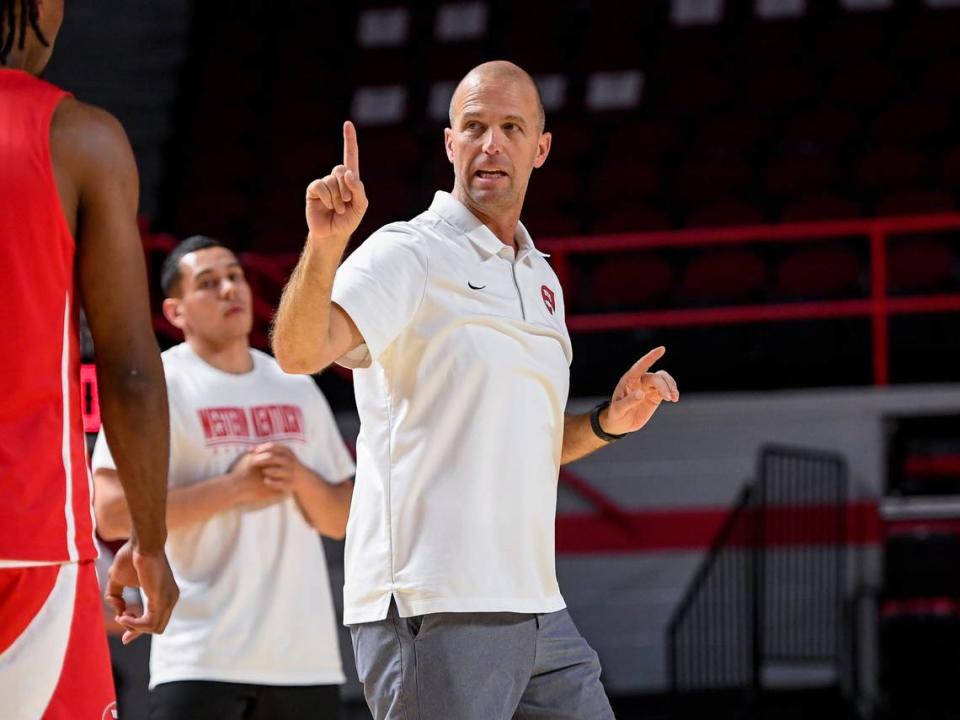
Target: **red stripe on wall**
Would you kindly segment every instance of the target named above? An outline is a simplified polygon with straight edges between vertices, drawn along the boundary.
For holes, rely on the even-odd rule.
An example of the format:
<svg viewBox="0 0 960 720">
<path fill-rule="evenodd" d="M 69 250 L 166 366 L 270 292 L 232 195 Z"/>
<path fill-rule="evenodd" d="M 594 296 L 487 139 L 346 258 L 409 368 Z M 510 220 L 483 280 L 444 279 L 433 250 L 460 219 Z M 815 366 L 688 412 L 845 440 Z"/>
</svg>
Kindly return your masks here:
<svg viewBox="0 0 960 720">
<path fill-rule="evenodd" d="M 580 554 L 630 552 L 703 551 L 709 548 L 727 516 L 729 509 L 709 507 L 650 511 L 622 511 L 615 514 L 574 513 L 559 515 L 556 522 L 557 552 L 565 554 Z M 816 545 L 836 544 L 839 533 L 835 520 L 836 506 L 823 505 L 768 509 L 765 517 L 766 537 L 773 546 Z M 879 544 L 882 536 L 881 522 L 876 502 L 862 501 L 845 505 L 843 536 L 848 544 Z M 734 535 L 734 544 L 746 546 L 751 544 L 746 532 Z"/>
</svg>

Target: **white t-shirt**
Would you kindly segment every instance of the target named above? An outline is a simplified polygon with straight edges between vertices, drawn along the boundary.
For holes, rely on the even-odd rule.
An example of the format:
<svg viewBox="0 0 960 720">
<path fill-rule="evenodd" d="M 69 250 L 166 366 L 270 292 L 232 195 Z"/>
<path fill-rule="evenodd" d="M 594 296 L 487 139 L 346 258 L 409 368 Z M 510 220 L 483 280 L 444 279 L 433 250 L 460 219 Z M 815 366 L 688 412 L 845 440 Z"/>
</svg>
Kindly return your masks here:
<svg viewBox="0 0 960 720">
<path fill-rule="evenodd" d="M 392 595 L 402 616 L 441 612 L 552 612 L 565 607 L 556 581 L 554 533 L 557 483 L 572 351 L 564 320 L 563 296 L 556 276 L 521 224 L 517 227 L 518 256 L 450 194 L 439 191 L 429 210 L 411 221 L 391 224 L 374 233 L 338 268 L 332 296 L 356 324 L 366 343 L 337 362 L 355 368 L 354 381 L 361 426 L 357 447 L 358 469 L 346 539 L 344 623 L 350 624 L 384 619 Z"/>
<path fill-rule="evenodd" d="M 177 680 L 199 680 L 278 685 L 338 684 L 344 681 L 336 631 L 337 627 L 324 554 L 318 534 L 306 521 L 293 498 L 256 510 L 230 509 L 205 521 L 169 531 L 166 549 L 181 595 L 165 632 L 152 638 L 150 686 Z M 229 374 L 208 365 L 185 342 L 162 353 L 170 407 L 171 444 L 169 486 L 174 489 L 226 473 L 237 457 L 261 442 L 278 441 L 289 445 L 300 461 L 331 483 L 340 483 L 354 474 L 354 463 L 340 436 L 325 398 L 309 377 L 285 375 L 270 356 L 251 349 L 255 369 L 246 374 Z M 93 469 L 116 467 L 101 431 L 93 456 Z"/>
</svg>

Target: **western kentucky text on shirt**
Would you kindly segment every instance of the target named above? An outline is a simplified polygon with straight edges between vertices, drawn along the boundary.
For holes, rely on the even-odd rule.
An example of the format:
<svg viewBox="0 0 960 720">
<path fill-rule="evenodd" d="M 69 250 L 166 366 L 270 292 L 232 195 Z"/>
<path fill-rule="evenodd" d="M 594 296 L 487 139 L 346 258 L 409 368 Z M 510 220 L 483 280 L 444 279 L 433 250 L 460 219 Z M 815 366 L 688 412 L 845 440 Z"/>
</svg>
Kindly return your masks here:
<svg viewBox="0 0 960 720">
<path fill-rule="evenodd" d="M 305 440 L 303 417 L 300 407 L 294 405 L 276 404 L 278 405 L 260 405 L 247 408 L 239 407 L 219 407 L 203 408 L 197 410 L 207 446 L 237 443 L 245 444 L 270 440 Z"/>
</svg>

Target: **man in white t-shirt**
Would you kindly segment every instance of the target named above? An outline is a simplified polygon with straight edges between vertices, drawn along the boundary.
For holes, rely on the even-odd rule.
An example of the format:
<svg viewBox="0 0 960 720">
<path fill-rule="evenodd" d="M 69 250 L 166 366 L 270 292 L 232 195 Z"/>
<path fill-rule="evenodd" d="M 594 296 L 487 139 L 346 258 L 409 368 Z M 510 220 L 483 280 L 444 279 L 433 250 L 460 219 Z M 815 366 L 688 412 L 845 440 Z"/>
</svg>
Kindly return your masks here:
<svg viewBox="0 0 960 720">
<path fill-rule="evenodd" d="M 181 242 L 163 266 L 164 316 L 184 333 L 185 342 L 162 353 L 168 389 L 171 439 L 166 548 L 182 597 L 162 640 L 152 643 L 150 663 L 150 715 L 152 719 L 339 718 L 339 685 L 344 681 L 329 581 L 319 534 L 342 539 L 351 501 L 354 464 L 340 436 L 327 402 L 310 377 L 285 375 L 270 356 L 248 347 L 253 314 L 251 292 L 236 256 L 216 240 L 199 236 Z M 122 537 L 129 531 L 130 517 L 111 455 L 101 433 L 94 454 L 95 508 L 99 532 L 106 539 Z"/>
<path fill-rule="evenodd" d="M 551 145 L 537 88 L 528 74 L 509 62 L 492 62 L 477 67 L 462 80 L 453 96 L 445 144 L 455 175 L 453 192 L 438 192 L 429 210 L 410 221 L 391 224 L 374 233 L 337 270 L 345 245 L 367 209 L 353 124 L 344 124 L 344 163 L 307 188 L 307 247 L 281 299 L 273 346 L 281 367 L 292 372 L 315 372 L 334 361 L 352 368 L 361 423 L 356 489 L 347 532 L 344 621 L 351 627 L 358 672 L 376 720 L 503 720 L 527 718 L 592 720 L 614 716 L 601 684 L 598 658 L 572 624 L 557 584 L 553 551 L 558 468 L 646 424 L 661 402 L 680 399 L 674 380 L 664 371 L 650 372 L 664 348 L 647 353 L 621 378 L 610 399 L 586 415 L 565 414 L 572 349 L 565 325 L 563 296 L 557 278 L 519 219 L 531 171 L 544 165 Z"/>
</svg>

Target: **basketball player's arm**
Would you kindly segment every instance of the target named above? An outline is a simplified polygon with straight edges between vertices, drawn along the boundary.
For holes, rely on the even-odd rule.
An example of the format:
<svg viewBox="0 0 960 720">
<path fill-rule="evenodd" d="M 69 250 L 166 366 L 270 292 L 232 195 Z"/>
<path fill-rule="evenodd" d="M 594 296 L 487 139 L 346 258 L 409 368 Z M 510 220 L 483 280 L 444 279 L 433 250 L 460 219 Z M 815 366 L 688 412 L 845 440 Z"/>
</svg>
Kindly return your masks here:
<svg viewBox="0 0 960 720">
<path fill-rule="evenodd" d="M 348 121 L 344 126 L 344 163 L 334 168 L 330 174 L 311 183 L 306 191 L 306 216 L 309 232 L 302 255 L 283 292 L 272 331 L 272 348 L 278 363 L 285 372 L 309 374 L 318 372 L 343 355 L 365 343 L 355 324 L 343 309 L 331 301 L 334 277 L 349 239 L 359 224 L 368 205 L 363 184 L 360 180 L 356 131 Z"/>
<path fill-rule="evenodd" d="M 109 114 L 68 98 L 59 105 L 51 125 L 51 149 L 61 200 L 76 241 L 76 257 L 80 291 L 95 346 L 100 406 L 110 445 L 114 449 L 130 508 L 133 530 L 129 546 L 120 549 L 111 568 L 108 595 L 128 632 L 123 636 L 126 643 L 142 632 L 163 632 L 179 594 L 164 553 L 168 419 L 164 375 L 151 323 L 144 258 L 136 221 L 139 183 L 133 152 L 120 124 Z M 139 618 L 128 613 L 122 598 L 122 585 L 141 586 L 149 601 L 148 609 Z"/>
<path fill-rule="evenodd" d="M 599 413 L 600 426 L 607 434 L 618 435 L 634 432 L 645 426 L 663 401 L 676 402 L 680 399 L 676 381 L 664 370 L 649 372 L 650 368 L 665 354 L 665 348 L 658 347 L 645 355 L 632 366 L 619 381 L 610 400 L 610 405 Z M 582 458 L 609 444 L 594 433 L 590 421 L 590 413 L 575 415 L 565 412 L 561 464 L 566 464 Z"/>
<path fill-rule="evenodd" d="M 266 483 L 260 471 L 253 465 L 251 452 L 241 456 L 228 473 L 212 477 L 187 486 L 173 488 L 169 491 L 167 500 L 166 525 L 171 530 L 206 521 L 218 514 L 240 506 L 253 509 L 284 500 L 285 492 Z M 99 468 L 94 472 L 95 496 L 95 509 L 98 532 L 105 540 L 118 540 L 130 537 L 131 519 L 123 487 L 116 469 Z"/>
</svg>

